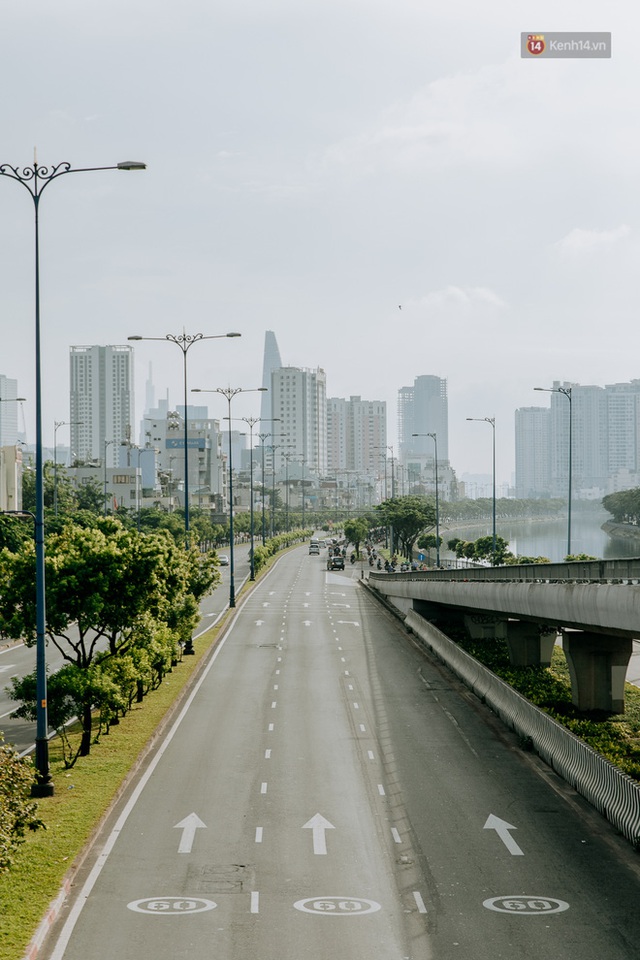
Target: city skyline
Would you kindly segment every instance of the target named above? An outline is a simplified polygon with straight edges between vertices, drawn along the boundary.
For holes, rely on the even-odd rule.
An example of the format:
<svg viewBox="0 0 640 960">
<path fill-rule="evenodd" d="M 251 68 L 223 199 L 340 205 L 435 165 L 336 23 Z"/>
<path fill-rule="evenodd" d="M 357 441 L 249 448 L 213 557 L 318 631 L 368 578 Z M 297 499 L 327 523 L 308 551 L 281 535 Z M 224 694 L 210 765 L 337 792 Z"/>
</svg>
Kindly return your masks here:
<svg viewBox="0 0 640 960">
<path fill-rule="evenodd" d="M 63 0 L 40 16 L 13 4 L 3 19 L 5 88 L 13 91 L 3 107 L 3 162 L 28 167 L 36 144 L 38 163 L 100 168 L 132 158 L 148 165 L 138 173 L 107 170 L 62 177 L 47 187 L 40 206 L 42 358 L 45 441 L 51 443 L 54 420 L 68 420 L 66 397 L 57 385 L 71 343 L 127 343 L 127 336 L 238 331 L 243 337 L 196 348 L 190 360 L 190 382 L 205 389 L 260 384 L 264 330 L 277 331 L 284 365 L 325 368 L 330 395 L 375 397 L 387 403 L 390 443 L 396 444 L 396 391 L 425 371 L 448 380 L 450 460 L 459 472 L 491 472 L 491 443 L 467 417 L 495 417 L 498 477 L 510 479 L 514 462 L 513 410 L 536 403 L 534 388 L 557 381 L 590 384 L 621 383 L 637 378 L 635 297 L 640 210 L 636 186 L 640 141 L 636 92 L 640 72 L 635 43 L 640 12 L 629 3 L 605 10 L 593 0 L 539 3 L 534 16 L 557 30 L 611 30 L 614 55 L 609 60 L 523 60 L 519 40 L 531 14 L 500 0 L 483 9 L 466 0 L 441 8 L 409 1 L 308 0 L 303 9 L 291 0 L 222 5 L 186 0 L 178 7 L 163 0 L 115 1 L 105 9 Z M 0 176 L 0 229 L 2 368 L 19 383 L 28 433 L 33 438 L 34 382 L 33 209 L 24 189 Z M 148 364 L 176 402 L 181 376 L 178 352 L 158 342 L 136 357 L 136 409 L 141 411 Z M 254 400 L 237 398 L 239 416 L 259 413 Z M 24 84 L 14 84 L 27 62 L 34 66 Z"/>
</svg>

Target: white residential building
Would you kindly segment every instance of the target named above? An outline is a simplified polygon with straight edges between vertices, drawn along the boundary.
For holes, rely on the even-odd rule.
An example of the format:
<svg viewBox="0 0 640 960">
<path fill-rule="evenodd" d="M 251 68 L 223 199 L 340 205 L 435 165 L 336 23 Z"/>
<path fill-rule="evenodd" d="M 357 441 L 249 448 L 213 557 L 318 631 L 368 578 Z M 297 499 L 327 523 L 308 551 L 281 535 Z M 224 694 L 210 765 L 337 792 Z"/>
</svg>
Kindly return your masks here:
<svg viewBox="0 0 640 960">
<path fill-rule="evenodd" d="M 123 442 L 130 442 L 132 437 L 134 395 L 133 372 L 133 348 L 129 345 L 115 346 L 71 346 L 70 351 L 70 419 L 72 461 L 91 462 L 106 460 L 108 466 L 117 466 L 119 459 L 118 445 Z"/>
<path fill-rule="evenodd" d="M 294 367 L 282 367 L 271 372 L 271 417 L 280 420 L 269 427 L 276 436 L 274 440 L 277 472 L 281 473 L 285 466 L 284 455 L 291 452 L 299 459 L 305 461 L 307 475 L 325 476 L 327 469 L 327 422 L 326 377 L 324 370 L 318 368 L 314 370 Z"/>
</svg>

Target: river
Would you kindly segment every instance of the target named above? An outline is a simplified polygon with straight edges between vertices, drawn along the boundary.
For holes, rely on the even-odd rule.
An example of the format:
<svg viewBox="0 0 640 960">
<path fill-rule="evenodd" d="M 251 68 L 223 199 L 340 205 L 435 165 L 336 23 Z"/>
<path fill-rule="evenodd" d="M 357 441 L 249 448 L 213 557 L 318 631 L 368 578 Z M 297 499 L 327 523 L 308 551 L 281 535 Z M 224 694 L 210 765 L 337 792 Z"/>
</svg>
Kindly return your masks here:
<svg viewBox="0 0 640 960">
<path fill-rule="evenodd" d="M 562 561 L 567 554 L 567 518 L 531 520 L 497 520 L 496 534 L 507 539 L 511 553 L 524 556 L 546 556 L 553 562 Z M 640 539 L 612 539 L 601 529 L 601 525 L 612 517 L 604 511 L 588 510 L 584 512 L 575 511 L 572 516 L 571 545 L 572 554 L 586 553 L 599 559 L 611 559 L 633 557 L 640 557 Z M 443 557 L 449 558 L 454 556 L 446 549 L 446 542 L 456 537 L 467 540 L 474 540 L 481 536 L 493 534 L 491 520 L 483 524 L 470 526 L 454 525 L 440 528 L 443 539 Z"/>
</svg>

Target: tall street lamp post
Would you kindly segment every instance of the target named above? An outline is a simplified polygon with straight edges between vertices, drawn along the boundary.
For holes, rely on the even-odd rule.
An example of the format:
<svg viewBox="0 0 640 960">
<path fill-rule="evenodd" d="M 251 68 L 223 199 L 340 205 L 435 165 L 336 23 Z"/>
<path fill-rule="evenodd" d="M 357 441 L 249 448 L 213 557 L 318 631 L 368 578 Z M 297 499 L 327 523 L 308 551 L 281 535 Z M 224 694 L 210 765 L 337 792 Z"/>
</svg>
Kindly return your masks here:
<svg viewBox="0 0 640 960">
<path fill-rule="evenodd" d="M 572 425 L 572 389 L 570 385 L 569 387 L 543 388 L 535 387 L 534 390 L 544 392 L 557 393 L 563 395 L 569 401 L 569 426 L 568 449 L 568 511 L 567 534 L 567 556 L 571 556 L 571 527 L 572 505 L 572 436 L 573 432 Z"/>
<path fill-rule="evenodd" d="M 57 446 L 57 431 L 59 427 L 67 425 L 78 425 L 82 422 L 76 422 L 54 421 L 54 494 L 53 498 L 54 502 L 54 515 L 58 517 L 58 495 Z"/>
<path fill-rule="evenodd" d="M 40 166 L 34 157 L 33 167 L 15 167 L 9 164 L 0 164 L 0 174 L 17 182 L 29 192 L 34 205 L 35 251 L 35 419 L 36 433 L 35 470 L 36 492 L 35 527 L 36 599 L 36 727 L 35 750 L 36 782 L 32 790 L 32 796 L 44 797 L 53 795 L 54 789 L 49 768 L 46 662 L 46 596 L 45 573 L 44 518 L 44 484 L 43 461 L 40 307 L 39 208 L 42 192 L 52 181 L 67 174 L 108 170 L 146 170 L 146 164 L 128 161 L 112 166 L 84 168 L 72 168 L 70 163 L 64 162 L 50 166 Z"/>
<path fill-rule="evenodd" d="M 275 536 L 275 510 L 276 488 L 276 476 L 275 451 L 280 448 L 285 449 L 291 445 L 285 444 L 275 444 L 269 446 L 272 453 L 272 485 L 271 508 L 271 521 L 270 526 L 271 532 L 271 536 Z"/>
<path fill-rule="evenodd" d="M 489 424 L 492 428 L 492 521 L 492 562 L 495 567 L 496 561 L 496 459 L 495 436 L 495 418 L 483 417 L 485 418 L 465 418 L 469 421 L 484 422 Z"/>
<path fill-rule="evenodd" d="M 437 434 L 434 432 L 423 434 L 413 433 L 411 437 L 429 437 L 433 439 L 434 443 L 435 485 L 436 524 L 436 565 L 439 569 L 441 565 L 440 558 L 440 546 L 439 523 L 439 494 L 438 469 Z M 495 542 L 494 544 L 494 554 L 495 552 Z"/>
<path fill-rule="evenodd" d="M 166 341 L 174 343 L 180 348 L 183 354 L 183 381 L 184 403 L 184 494 L 185 504 L 184 509 L 185 545 L 188 550 L 190 544 L 189 489 L 188 448 L 188 403 L 187 370 L 187 355 L 190 348 L 196 343 L 204 340 L 241 337 L 241 333 L 233 332 L 219 335 L 187 334 L 183 329 L 183 334 L 167 334 L 163 337 L 146 337 L 138 335 L 128 336 L 129 341 Z M 184 653 L 194 653 L 193 649 L 185 649 Z"/>
<path fill-rule="evenodd" d="M 253 471 L 253 428 L 257 423 L 262 422 L 267 419 L 271 422 L 271 418 L 242 417 L 241 420 L 249 425 L 250 433 L 250 580 L 255 582 L 255 562 L 254 557 L 255 541 L 254 518 L 254 494 Z"/>
<path fill-rule="evenodd" d="M 234 575 L 234 536 L 233 513 L 233 477 L 232 454 L 231 401 L 238 394 L 242 392 L 266 392 L 267 388 L 263 387 L 257 388 L 233 388 L 229 387 L 223 388 L 218 387 L 210 390 L 202 390 L 194 387 L 192 392 L 212 392 L 219 393 L 227 399 L 228 405 L 228 460 L 229 494 L 229 542 L 230 555 L 229 607 L 233 609 L 236 605 Z"/>
</svg>

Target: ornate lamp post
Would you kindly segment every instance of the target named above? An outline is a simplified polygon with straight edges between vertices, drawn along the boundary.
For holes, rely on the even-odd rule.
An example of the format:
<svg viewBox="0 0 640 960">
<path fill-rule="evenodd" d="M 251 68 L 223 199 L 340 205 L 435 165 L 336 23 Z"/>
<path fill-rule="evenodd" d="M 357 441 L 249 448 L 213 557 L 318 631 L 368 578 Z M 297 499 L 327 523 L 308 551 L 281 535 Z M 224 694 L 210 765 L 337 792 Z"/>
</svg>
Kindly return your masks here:
<svg viewBox="0 0 640 960">
<path fill-rule="evenodd" d="M 469 421 L 484 422 L 489 424 L 492 428 L 492 564 L 496 565 L 496 474 L 495 441 L 495 418 L 483 417 L 485 418 L 465 418 Z"/>
<path fill-rule="evenodd" d="M 236 395 L 242 392 L 266 392 L 267 388 L 263 387 L 257 388 L 216 388 L 209 390 L 202 390 L 194 387 L 192 392 L 212 392 L 219 393 L 227 399 L 228 405 L 228 446 L 229 508 L 230 570 L 229 601 L 229 607 L 233 609 L 236 605 L 234 575 L 234 539 L 233 516 L 233 482 L 231 412 L 231 401 Z"/>
<path fill-rule="evenodd" d="M 15 167 L 9 164 L 0 164 L 0 174 L 17 182 L 27 190 L 34 204 L 35 252 L 35 406 L 36 441 L 35 472 L 36 492 L 35 529 L 36 597 L 36 696 L 37 705 L 35 750 L 36 782 L 31 792 L 38 797 L 52 796 L 54 790 L 49 768 L 46 663 L 46 603 L 44 525 L 44 485 L 43 462 L 40 310 L 39 204 L 43 191 L 53 181 L 67 174 L 108 170 L 146 170 L 146 164 L 128 161 L 112 166 L 84 168 L 72 168 L 71 163 L 65 162 L 50 166 L 40 166 L 35 159 L 32 167 Z"/>
<path fill-rule="evenodd" d="M 188 550 L 190 545 L 189 540 L 190 521 L 189 516 L 189 481 L 188 458 L 188 413 L 187 402 L 188 398 L 187 379 L 187 355 L 190 348 L 196 343 L 204 340 L 241 337 L 241 333 L 233 332 L 219 335 L 187 334 L 183 330 L 183 334 L 167 334 L 163 337 L 146 337 L 138 335 L 128 336 L 129 341 L 166 341 L 174 343 L 180 348 L 183 354 L 184 419 L 184 485 L 185 507 L 184 512 L 185 534 L 185 545 Z M 193 653 L 193 649 L 185 649 L 184 653 Z"/>
</svg>

